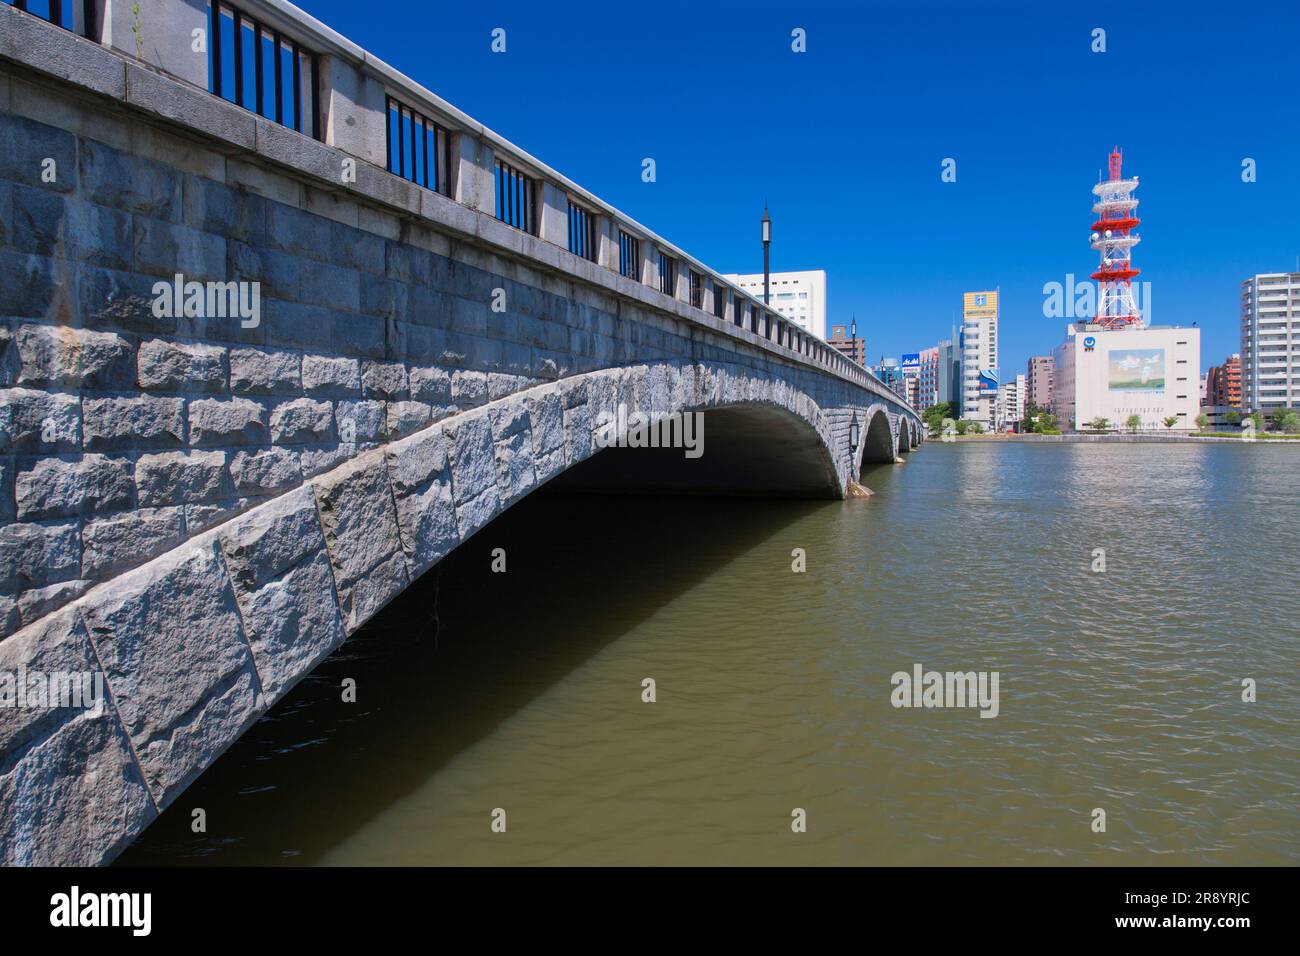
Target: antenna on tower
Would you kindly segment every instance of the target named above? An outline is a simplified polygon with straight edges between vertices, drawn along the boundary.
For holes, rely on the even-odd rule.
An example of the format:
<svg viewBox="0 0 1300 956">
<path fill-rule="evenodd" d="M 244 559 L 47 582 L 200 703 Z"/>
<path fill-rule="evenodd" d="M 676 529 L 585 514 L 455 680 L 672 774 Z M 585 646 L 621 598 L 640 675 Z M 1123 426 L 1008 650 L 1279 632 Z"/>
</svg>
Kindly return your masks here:
<svg viewBox="0 0 1300 956">
<path fill-rule="evenodd" d="M 1144 322 L 1133 297 L 1131 280 L 1141 273 L 1131 264 L 1131 250 L 1141 239 L 1134 231 L 1141 221 L 1134 215 L 1138 200 L 1132 195 L 1138 184 L 1137 178 L 1122 179 L 1122 151 L 1117 145 L 1108 157 L 1109 179 L 1094 186 L 1092 191 L 1097 199 L 1092 208 L 1098 218 L 1091 227 L 1091 247 L 1099 253 L 1100 261 L 1098 269 L 1090 276 L 1099 283 L 1097 322 L 1103 329 L 1143 328 Z"/>
</svg>

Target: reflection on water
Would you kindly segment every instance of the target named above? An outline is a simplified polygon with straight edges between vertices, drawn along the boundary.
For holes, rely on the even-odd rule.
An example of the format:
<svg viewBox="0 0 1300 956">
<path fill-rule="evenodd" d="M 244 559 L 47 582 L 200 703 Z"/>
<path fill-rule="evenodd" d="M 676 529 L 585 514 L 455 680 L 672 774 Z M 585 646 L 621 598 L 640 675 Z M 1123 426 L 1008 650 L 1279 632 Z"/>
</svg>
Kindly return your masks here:
<svg viewBox="0 0 1300 956">
<path fill-rule="evenodd" d="M 872 469 L 863 478 L 877 496 L 854 502 L 781 502 L 534 495 L 478 536 L 384 611 L 237 743 L 122 858 L 121 863 L 507 864 L 734 863 L 1300 863 L 1296 584 L 1300 577 L 1300 462 L 1293 449 L 1270 446 L 929 444 L 898 465 Z M 1000 672 L 1000 715 L 890 707 L 890 675 L 918 663 L 928 669 Z M 507 549 L 507 573 L 490 573 L 493 547 Z M 189 832 L 194 807 L 207 810 L 208 833 Z M 791 573 L 791 549 L 807 550 L 808 573 Z M 1258 703 L 1241 702 L 1241 679 L 1258 681 Z M 794 807 L 807 810 L 807 833 L 790 832 Z M 1107 810 L 1107 833 L 1090 832 L 1094 807 Z M 342 703 L 340 683 L 355 678 L 358 703 Z M 507 811 L 507 833 L 490 831 L 493 808 Z M 657 681 L 657 703 L 641 702 L 643 678 Z M 1107 573 L 1089 572 L 1095 548 L 1105 549 Z"/>
</svg>

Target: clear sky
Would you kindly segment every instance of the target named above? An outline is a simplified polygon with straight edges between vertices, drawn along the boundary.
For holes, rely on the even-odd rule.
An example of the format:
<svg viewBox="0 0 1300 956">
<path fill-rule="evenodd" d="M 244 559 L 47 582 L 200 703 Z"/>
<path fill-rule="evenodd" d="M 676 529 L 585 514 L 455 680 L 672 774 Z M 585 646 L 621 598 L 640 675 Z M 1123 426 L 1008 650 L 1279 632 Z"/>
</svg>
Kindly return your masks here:
<svg viewBox="0 0 1300 956">
<path fill-rule="evenodd" d="M 1086 278 L 1097 263 L 1088 243 L 1093 186 L 1112 146 L 1123 146 L 1126 174 L 1138 176 L 1142 241 L 1133 256 L 1150 288 L 1153 323 L 1201 325 L 1203 368 L 1238 350 L 1239 283 L 1250 274 L 1295 269 L 1300 251 L 1299 3 L 1287 2 L 1066 3 L 782 2 L 431 3 L 427 0 L 299 0 L 307 11 L 722 273 L 762 271 L 758 221 L 766 197 L 774 220 L 773 270 L 825 268 L 832 323 L 856 317 L 871 361 L 932 345 L 959 319 L 962 290 L 1002 289 L 1002 378 L 1060 342 L 1066 319 L 1044 317 L 1043 283 Z M 491 53 L 491 30 L 506 29 L 506 53 Z M 640 181 L 644 157 L 657 161 L 657 183 Z M 806 30 L 807 53 L 791 51 L 794 28 Z M 941 163 L 956 160 L 956 183 L 941 182 Z M 1094 28 L 1106 30 L 1106 52 L 1092 53 Z M 1241 181 L 1245 158 L 1256 162 L 1257 182 Z"/>
</svg>

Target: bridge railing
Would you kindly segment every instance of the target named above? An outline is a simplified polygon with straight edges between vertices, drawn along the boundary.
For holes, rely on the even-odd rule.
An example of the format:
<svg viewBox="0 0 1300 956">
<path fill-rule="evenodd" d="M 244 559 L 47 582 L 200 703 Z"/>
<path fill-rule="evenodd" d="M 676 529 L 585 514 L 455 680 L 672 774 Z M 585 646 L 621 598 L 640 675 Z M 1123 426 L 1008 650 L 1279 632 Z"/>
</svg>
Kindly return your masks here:
<svg viewBox="0 0 1300 956">
<path fill-rule="evenodd" d="M 729 335 L 759 343 L 795 361 L 810 364 L 883 394 L 888 392 L 876 377 L 822 340 L 800 328 L 696 258 L 553 169 L 292 4 L 276 0 L 63 0 L 67 27 L 152 68 L 235 103 L 372 166 L 526 232 L 574 256 L 569 231 L 575 221 L 592 231 L 580 242 L 582 257 L 610 272 L 616 283 L 634 283 L 644 293 L 686 306 L 694 320 Z M 662 261 L 671 261 L 676 276 L 660 276 Z M 631 249 L 640 258 L 633 268 L 626 259 Z"/>
<path fill-rule="evenodd" d="M 91 0 L 0 0 L 0 3 L 4 3 L 48 21 L 53 24 L 86 36 L 91 35 L 86 16 L 92 6 Z"/>
</svg>

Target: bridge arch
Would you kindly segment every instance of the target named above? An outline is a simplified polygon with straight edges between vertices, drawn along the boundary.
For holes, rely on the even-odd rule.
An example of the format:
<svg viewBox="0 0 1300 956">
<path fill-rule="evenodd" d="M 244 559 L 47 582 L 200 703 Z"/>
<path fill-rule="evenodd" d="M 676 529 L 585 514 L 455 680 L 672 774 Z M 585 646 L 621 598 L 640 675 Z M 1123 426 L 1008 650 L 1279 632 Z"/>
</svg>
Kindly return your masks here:
<svg viewBox="0 0 1300 956">
<path fill-rule="evenodd" d="M 868 420 L 863 432 L 863 441 L 862 464 L 892 463 L 896 460 L 898 443 L 891 417 L 883 405 L 875 405 L 868 413 Z"/>
<path fill-rule="evenodd" d="M 703 456 L 687 463 L 681 448 L 648 460 L 650 478 L 676 490 L 725 491 L 726 482 L 741 482 L 738 493 L 842 498 L 852 475 L 847 423 L 869 409 L 850 405 L 825 409 L 788 372 L 728 363 L 664 361 L 601 370 L 529 387 L 360 453 L 303 484 L 190 538 L 172 550 L 103 583 L 0 643 L 0 668 L 21 660 L 76 660 L 102 672 L 110 704 L 97 714 L 81 716 L 52 735 L 51 744 L 18 757 L 17 790 L 0 815 L 0 845 L 5 863 L 102 862 L 115 856 L 256 720 L 383 606 L 501 513 L 542 485 L 569 472 L 589 480 L 619 481 L 621 466 L 642 464 L 630 450 L 600 448 L 594 436 L 602 415 L 628 423 L 626 411 L 642 411 L 653 420 L 685 412 L 704 412 Z M 874 456 L 894 447 L 887 411 L 876 405 L 866 433 Z M 49 779 L 53 760 L 67 788 L 96 787 L 95 792 L 44 793 L 40 781 Z M 72 807 L 58 816 L 40 812 L 53 799 Z"/>
<path fill-rule="evenodd" d="M 898 423 L 898 453 L 907 453 L 911 451 L 913 446 L 913 442 L 910 423 L 902 416 L 899 416 Z"/>
</svg>

